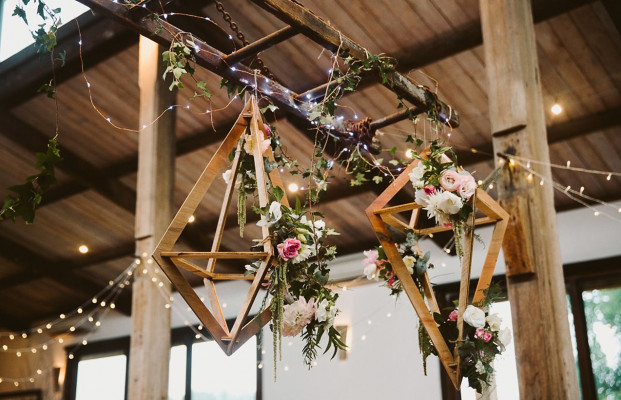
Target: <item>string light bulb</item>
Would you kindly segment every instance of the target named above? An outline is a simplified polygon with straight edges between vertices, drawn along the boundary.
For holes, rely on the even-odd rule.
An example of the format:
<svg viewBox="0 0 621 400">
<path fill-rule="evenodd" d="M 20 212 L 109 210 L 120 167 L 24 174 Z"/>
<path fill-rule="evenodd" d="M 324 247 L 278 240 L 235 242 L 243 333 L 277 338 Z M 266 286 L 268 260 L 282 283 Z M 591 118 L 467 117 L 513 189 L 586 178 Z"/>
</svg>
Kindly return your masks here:
<svg viewBox="0 0 621 400">
<path fill-rule="evenodd" d="M 291 192 L 297 192 L 299 188 L 299 187 L 296 183 L 292 183 L 288 185 L 288 190 Z"/>
<path fill-rule="evenodd" d="M 89 247 L 83 244 L 78 247 L 78 251 L 82 254 L 85 254 L 89 252 Z"/>
<path fill-rule="evenodd" d="M 563 110 L 562 106 L 560 104 L 556 103 L 551 107 L 551 112 L 555 115 L 559 115 Z"/>
</svg>

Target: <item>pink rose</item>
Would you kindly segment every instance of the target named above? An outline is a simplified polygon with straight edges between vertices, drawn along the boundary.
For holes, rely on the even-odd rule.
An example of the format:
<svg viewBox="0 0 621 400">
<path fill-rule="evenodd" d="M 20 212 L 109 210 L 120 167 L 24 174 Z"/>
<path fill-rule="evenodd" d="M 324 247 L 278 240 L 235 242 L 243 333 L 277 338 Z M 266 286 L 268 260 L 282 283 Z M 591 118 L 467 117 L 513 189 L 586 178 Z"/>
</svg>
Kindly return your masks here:
<svg viewBox="0 0 621 400">
<path fill-rule="evenodd" d="M 288 238 L 284 242 L 277 245 L 277 247 L 280 257 L 285 261 L 293 258 L 297 256 L 298 252 L 301 247 L 301 243 L 298 239 Z"/>
<path fill-rule="evenodd" d="M 483 340 L 483 341 L 488 342 L 492 339 L 493 336 L 491 332 L 487 332 L 484 328 L 477 328 L 475 332 L 475 337 L 476 337 Z"/>
<path fill-rule="evenodd" d="M 264 128 L 265 134 L 267 137 L 270 137 L 272 133 L 271 130 L 270 126 L 268 124 L 264 124 Z"/>
<path fill-rule="evenodd" d="M 469 200 L 475 192 L 477 188 L 477 185 L 475 181 L 473 176 L 469 174 L 465 175 L 461 175 L 461 184 L 459 188 L 459 193 L 460 197 L 465 200 Z"/>
<path fill-rule="evenodd" d="M 451 321 L 456 321 L 458 316 L 458 314 L 457 310 L 452 310 L 448 317 L 448 319 Z"/>
<path fill-rule="evenodd" d="M 393 278 L 390 279 L 387 283 L 389 287 L 392 287 L 396 280 L 397 279 L 393 277 Z"/>
<path fill-rule="evenodd" d="M 462 180 L 462 176 L 455 171 L 451 170 L 446 170 L 441 176 L 439 180 L 441 187 L 446 191 L 453 192 L 459 190 Z"/>
<path fill-rule="evenodd" d="M 428 185 L 423 188 L 423 189 L 426 195 L 430 195 L 435 194 L 436 190 L 436 188 L 435 187 L 431 185 Z"/>
</svg>

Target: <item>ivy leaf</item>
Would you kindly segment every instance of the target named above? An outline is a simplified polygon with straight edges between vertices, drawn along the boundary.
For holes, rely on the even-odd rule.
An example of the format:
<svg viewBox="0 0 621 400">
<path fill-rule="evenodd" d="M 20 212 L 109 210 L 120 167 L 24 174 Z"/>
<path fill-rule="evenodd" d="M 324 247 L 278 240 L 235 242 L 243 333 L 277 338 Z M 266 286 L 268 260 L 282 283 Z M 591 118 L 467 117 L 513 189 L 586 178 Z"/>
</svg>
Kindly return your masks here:
<svg viewBox="0 0 621 400">
<path fill-rule="evenodd" d="M 25 10 L 21 7 L 20 6 L 16 6 L 13 12 L 12 16 L 17 16 L 21 18 L 24 22 L 24 23 L 28 24 L 28 23 Z"/>
<path fill-rule="evenodd" d="M 47 84 L 44 84 L 40 87 L 37 89 L 37 93 L 46 93 L 48 98 L 54 99 L 55 97 L 55 89 L 51 82 Z"/>
<path fill-rule="evenodd" d="M 399 163 L 399 161 L 395 159 L 391 159 L 393 160 L 389 160 L 388 163 L 392 165 L 397 166 Z"/>
<path fill-rule="evenodd" d="M 412 135 L 407 135 L 407 137 L 405 141 L 407 143 L 414 143 L 414 139 Z"/>
<path fill-rule="evenodd" d="M 265 114 L 268 110 L 272 112 L 274 112 L 279 109 L 278 108 L 278 107 L 272 104 L 270 104 L 265 107 L 260 109 L 261 114 Z"/>
<path fill-rule="evenodd" d="M 373 176 L 373 178 L 372 179 L 375 184 L 378 184 L 382 182 L 383 181 L 383 177 L 381 176 Z"/>
<path fill-rule="evenodd" d="M 281 201 L 284 195 L 284 190 L 279 186 L 274 186 L 272 190 L 272 192 L 277 201 Z"/>
<path fill-rule="evenodd" d="M 396 146 L 393 146 L 390 151 L 390 153 L 393 157 L 396 154 L 397 148 Z"/>
</svg>

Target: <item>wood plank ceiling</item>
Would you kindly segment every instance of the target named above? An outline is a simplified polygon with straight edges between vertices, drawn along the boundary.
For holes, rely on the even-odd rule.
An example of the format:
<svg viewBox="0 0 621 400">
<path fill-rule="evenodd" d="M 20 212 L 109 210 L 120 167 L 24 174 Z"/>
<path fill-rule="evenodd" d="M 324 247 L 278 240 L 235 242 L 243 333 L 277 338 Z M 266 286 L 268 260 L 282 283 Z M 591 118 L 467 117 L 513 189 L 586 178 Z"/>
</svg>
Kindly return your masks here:
<svg viewBox="0 0 621 400">
<path fill-rule="evenodd" d="M 34 225 L 4 222 L 0 231 L 0 328 L 24 329 L 35 321 L 72 309 L 120 273 L 132 261 L 137 153 L 136 133 L 115 129 L 93 109 L 84 77 L 77 73 L 75 28 L 65 27 L 70 64 L 60 75 L 58 98 L 61 116 L 60 144 L 65 160 L 58 172 L 59 183 L 38 211 Z M 373 52 L 395 56 L 400 71 L 432 89 L 438 80 L 438 96 L 461 113 L 461 126 L 452 133 L 451 140 L 462 156 L 461 161 L 482 180 L 493 169 L 483 57 L 477 0 L 326 1 L 306 0 L 304 5 Z M 620 14 L 608 1 L 563 1 L 535 1 L 534 16 L 552 162 L 595 169 L 621 171 L 621 55 Z M 0 101 L 0 188 L 20 182 L 31 173 L 35 152 L 54 134 L 55 104 L 44 96 L 33 94 L 34 80 L 45 77 L 47 65 L 37 63 L 29 49 L 0 64 Z M 189 102 L 190 92 L 182 89 L 177 99 L 177 161 L 175 203 L 179 206 L 243 106 L 237 99 L 230 104 L 215 74 L 199 69 L 198 76 L 207 82 L 214 95 L 210 103 L 201 99 Z M 136 36 L 105 20 L 108 38 L 85 52 L 85 66 L 95 105 L 117 125 L 136 128 L 138 123 L 137 51 Z M 370 185 L 352 189 L 344 182 L 342 169 L 336 169 L 336 178 L 320 207 L 330 224 L 343 234 L 335 239 L 340 255 L 358 252 L 376 244 L 362 212 L 380 190 Z M 327 81 L 330 53 L 300 35 L 263 52 L 261 57 L 280 82 L 299 94 Z M 346 114 L 378 118 L 396 112 L 396 96 L 380 85 L 366 82 L 359 92 L 342 99 Z M 248 0 L 228 0 L 225 7 L 251 43 L 285 25 Z M 215 224 L 223 183 L 219 182 L 198 211 L 190 234 L 184 235 L 184 248 L 204 249 Z M 554 169 L 554 180 L 578 189 L 581 185 L 589 195 L 606 200 L 621 200 L 621 179 L 608 180 Z M 309 160 L 310 142 L 292 119 L 280 118 L 276 123 L 288 152 L 301 160 Z M 414 130 L 411 122 L 402 122 L 380 130 L 381 147 L 407 149 L 402 139 Z M 225 35 L 210 32 L 204 39 L 218 48 L 230 51 L 229 30 L 212 3 L 200 11 L 224 28 Z M 240 238 L 232 223 L 225 235 L 224 244 L 230 248 L 247 246 L 257 229 L 249 223 L 245 240 Z M 576 206 L 564 196 L 557 194 L 556 205 L 559 210 Z M 105 24 L 100 16 L 81 16 L 85 24 Z M 565 108 L 560 115 L 552 115 L 548 108 L 557 101 Z M 82 243 L 89 245 L 90 253 L 82 256 L 76 249 Z M 84 25 L 85 43 L 95 36 Z M 304 183 L 295 176 L 286 176 L 286 182 Z M 38 73 L 19 74 L 14 71 L 21 69 Z M 122 310 L 129 312 L 128 295 Z M 419 125 L 417 135 L 425 134 Z M 472 155 L 471 147 L 481 151 Z"/>
</svg>

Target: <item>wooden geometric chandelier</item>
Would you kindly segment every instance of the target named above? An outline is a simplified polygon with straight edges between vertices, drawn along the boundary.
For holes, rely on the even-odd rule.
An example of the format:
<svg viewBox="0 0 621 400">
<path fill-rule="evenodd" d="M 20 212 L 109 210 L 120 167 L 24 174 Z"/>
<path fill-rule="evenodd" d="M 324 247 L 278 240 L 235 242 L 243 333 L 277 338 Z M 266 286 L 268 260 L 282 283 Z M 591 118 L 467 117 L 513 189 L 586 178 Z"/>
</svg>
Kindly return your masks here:
<svg viewBox="0 0 621 400">
<path fill-rule="evenodd" d="M 421 281 L 424 289 L 424 298 L 407 269 L 389 230 L 389 226 L 401 232 L 412 231 L 421 236 L 451 230 L 451 227 L 437 226 L 419 229 L 417 227 L 421 206 L 415 202 L 387 207 L 391 199 L 395 197 L 404 186 L 410 183 L 408 174 L 420 161 L 415 159 L 366 210 L 366 214 L 387 257 L 402 286 L 436 349 L 441 362 L 455 388 L 459 390 L 462 377 L 458 352 L 459 343 L 463 340 L 463 313 L 468 303 L 472 254 L 473 230 L 465 237 L 464 254 L 462 261 L 457 323 L 458 337 L 454 352 L 451 352 L 433 317 L 433 313 L 441 313 L 427 273 L 423 274 Z M 473 298 L 472 303 L 477 303 L 484 299 L 484 290 L 488 288 L 491 281 L 508 222 L 508 213 L 483 190 L 478 189 L 471 200 L 473 202 L 472 225 L 494 224 L 491 240 Z M 398 214 L 411 211 L 408 224 L 395 216 Z M 427 158 L 430 152 L 424 151 L 422 157 Z M 475 219 L 477 211 L 484 216 Z"/>
<path fill-rule="evenodd" d="M 197 316 L 205 328 L 226 354 L 230 355 L 271 320 L 271 312 L 269 307 L 261 311 L 250 321 L 246 323 L 247 317 L 271 265 L 273 254 L 273 249 L 267 225 L 262 227 L 262 235 L 263 251 L 219 251 L 230 203 L 235 191 L 235 184 L 242 157 L 244 134 L 250 134 L 254 143 L 261 143 L 261 136 L 267 137 L 255 96 L 251 96 L 234 125 L 206 167 L 169 226 L 153 254 L 153 257 L 178 291 Z M 232 166 L 231 178 L 227 185 L 211 249 L 209 252 L 176 252 L 172 250 L 194 212 L 227 161 L 228 156 L 236 148 Z M 217 294 L 214 282 L 219 281 L 252 279 L 251 284 L 242 306 L 231 329 L 227 326 Z M 284 187 L 277 167 L 267 175 L 264 168 L 264 156 L 259 145 L 254 145 L 252 151 L 260 208 L 268 204 L 267 179 L 274 186 Z M 217 259 L 262 260 L 255 274 L 248 277 L 243 274 L 218 273 L 214 271 Z M 204 278 L 210 309 L 201 300 L 186 278 L 181 273 L 180 268 Z M 264 152 L 269 161 L 274 161 L 271 147 Z M 193 261 L 198 259 L 207 260 L 206 268 L 201 267 Z M 287 199 L 285 195 L 281 201 L 288 206 Z"/>
</svg>

